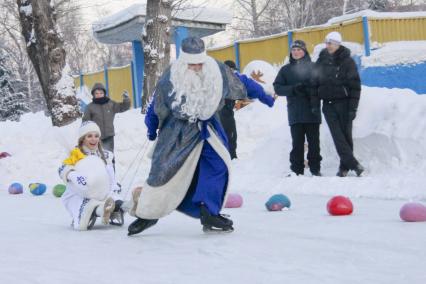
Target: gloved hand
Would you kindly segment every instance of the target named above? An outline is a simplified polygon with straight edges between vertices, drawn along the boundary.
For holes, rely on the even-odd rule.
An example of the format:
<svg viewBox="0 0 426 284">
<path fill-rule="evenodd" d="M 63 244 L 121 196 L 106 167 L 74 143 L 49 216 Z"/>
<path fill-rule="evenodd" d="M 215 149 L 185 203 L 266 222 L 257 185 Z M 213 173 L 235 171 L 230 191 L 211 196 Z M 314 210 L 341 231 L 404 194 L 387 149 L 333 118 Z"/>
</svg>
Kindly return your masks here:
<svg viewBox="0 0 426 284">
<path fill-rule="evenodd" d="M 356 111 L 349 111 L 348 114 L 349 121 L 350 119 L 351 121 L 355 119 L 356 117 Z"/>
<path fill-rule="evenodd" d="M 74 171 L 69 172 L 67 178 L 67 180 L 71 183 L 77 188 L 83 191 L 87 190 L 87 177 L 83 175 L 78 173 L 79 172 L 72 170 Z"/>
<path fill-rule="evenodd" d="M 150 133 L 148 132 L 147 134 L 148 140 L 153 141 L 155 141 L 157 137 L 157 133 L 156 132 Z"/>
<path fill-rule="evenodd" d="M 297 83 L 297 84 L 293 86 L 293 93 L 298 96 L 306 96 L 307 94 L 306 89 L 306 85 L 302 83 Z"/>
<path fill-rule="evenodd" d="M 312 108 L 311 107 L 311 111 L 313 115 L 318 116 L 320 115 L 320 109 L 316 107 Z"/>
<path fill-rule="evenodd" d="M 274 106 L 275 100 L 272 96 L 266 95 L 264 99 L 264 103 L 267 105 L 272 108 Z"/>
</svg>

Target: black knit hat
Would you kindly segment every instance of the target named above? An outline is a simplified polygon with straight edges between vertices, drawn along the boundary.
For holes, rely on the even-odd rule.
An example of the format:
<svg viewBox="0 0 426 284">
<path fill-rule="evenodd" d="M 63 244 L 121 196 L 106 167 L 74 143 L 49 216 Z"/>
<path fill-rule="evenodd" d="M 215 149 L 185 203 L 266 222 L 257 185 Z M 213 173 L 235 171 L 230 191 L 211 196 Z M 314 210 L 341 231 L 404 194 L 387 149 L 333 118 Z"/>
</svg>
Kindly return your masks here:
<svg viewBox="0 0 426 284">
<path fill-rule="evenodd" d="M 291 48 L 291 49 L 295 48 L 299 48 L 303 50 L 306 54 L 307 52 L 306 43 L 304 41 L 300 40 L 296 40 L 292 43 Z"/>
<path fill-rule="evenodd" d="M 224 64 L 228 66 L 229 67 L 234 70 L 238 70 L 238 69 L 235 62 L 231 60 L 228 60 L 224 61 Z"/>
</svg>

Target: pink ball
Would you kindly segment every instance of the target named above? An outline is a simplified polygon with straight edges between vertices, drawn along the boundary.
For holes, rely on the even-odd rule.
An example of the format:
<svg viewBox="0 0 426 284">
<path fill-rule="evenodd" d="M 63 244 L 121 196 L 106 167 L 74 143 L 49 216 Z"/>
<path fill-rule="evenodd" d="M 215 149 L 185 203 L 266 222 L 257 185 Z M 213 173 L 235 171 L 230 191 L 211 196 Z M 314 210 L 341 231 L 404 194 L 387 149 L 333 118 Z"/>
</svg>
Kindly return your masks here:
<svg viewBox="0 0 426 284">
<path fill-rule="evenodd" d="M 241 195 L 239 194 L 232 193 L 228 195 L 227 198 L 225 205 L 225 208 L 239 208 L 241 207 L 243 203 L 243 199 Z"/>
<path fill-rule="evenodd" d="M 413 203 L 408 203 L 404 204 L 400 210 L 400 216 L 403 221 L 412 222 L 419 222 L 426 221 L 426 208 L 423 204 L 417 203 L 411 202 Z"/>
</svg>

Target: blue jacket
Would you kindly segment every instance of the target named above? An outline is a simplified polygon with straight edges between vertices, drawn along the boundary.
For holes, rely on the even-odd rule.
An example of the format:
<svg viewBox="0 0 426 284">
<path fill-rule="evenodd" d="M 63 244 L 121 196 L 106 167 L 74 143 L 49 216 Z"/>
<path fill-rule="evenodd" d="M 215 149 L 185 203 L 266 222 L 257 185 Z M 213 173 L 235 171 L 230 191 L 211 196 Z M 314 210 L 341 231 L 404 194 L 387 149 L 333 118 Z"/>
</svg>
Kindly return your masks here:
<svg viewBox="0 0 426 284">
<path fill-rule="evenodd" d="M 274 101 L 273 97 L 266 94 L 262 86 L 254 80 L 246 76 L 246 75 L 235 72 L 236 75 L 240 80 L 246 88 L 247 92 L 247 95 L 249 99 L 257 99 L 264 104 L 269 105 L 267 106 L 271 107 L 274 105 Z"/>
</svg>

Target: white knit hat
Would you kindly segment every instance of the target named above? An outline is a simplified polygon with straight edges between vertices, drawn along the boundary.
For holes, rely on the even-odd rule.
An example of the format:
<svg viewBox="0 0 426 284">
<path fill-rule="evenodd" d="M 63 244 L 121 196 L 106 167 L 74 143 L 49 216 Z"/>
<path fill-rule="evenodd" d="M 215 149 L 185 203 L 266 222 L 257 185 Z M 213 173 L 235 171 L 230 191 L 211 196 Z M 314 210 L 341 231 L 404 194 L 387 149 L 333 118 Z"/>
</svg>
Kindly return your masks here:
<svg viewBox="0 0 426 284">
<path fill-rule="evenodd" d="M 100 136 L 101 136 L 101 132 L 99 127 L 95 122 L 91 121 L 84 121 L 81 125 L 78 133 L 79 139 L 85 136 L 89 133 L 91 132 L 95 132 Z"/>
<path fill-rule="evenodd" d="M 328 42 L 334 43 L 340 45 L 342 42 L 342 37 L 340 33 L 335 31 L 331 32 L 326 36 L 325 40 L 326 44 Z"/>
</svg>

